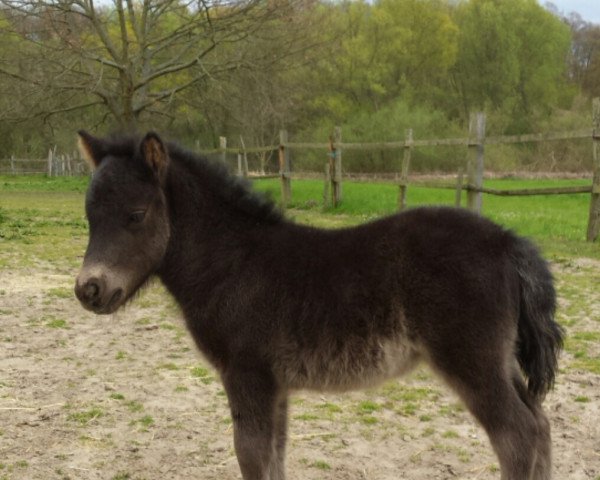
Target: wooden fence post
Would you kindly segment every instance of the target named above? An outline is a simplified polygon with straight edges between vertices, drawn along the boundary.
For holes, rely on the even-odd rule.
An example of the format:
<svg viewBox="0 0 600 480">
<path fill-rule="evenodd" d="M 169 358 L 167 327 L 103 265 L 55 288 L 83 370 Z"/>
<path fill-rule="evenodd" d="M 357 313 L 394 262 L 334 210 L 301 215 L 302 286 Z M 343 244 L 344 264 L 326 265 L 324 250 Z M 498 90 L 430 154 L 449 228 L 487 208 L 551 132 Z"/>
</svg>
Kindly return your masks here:
<svg viewBox="0 0 600 480">
<path fill-rule="evenodd" d="M 281 184 L 281 199 L 283 207 L 286 208 L 291 199 L 291 168 L 289 147 L 287 149 L 288 137 L 288 132 L 285 130 L 280 130 L 279 160 Z"/>
<path fill-rule="evenodd" d="M 11 174 L 14 175 L 16 174 L 15 164 L 15 160 L 14 155 L 11 155 L 10 161 L 11 169 Z"/>
<path fill-rule="evenodd" d="M 341 127 L 338 126 L 334 128 L 334 132 L 332 137 L 330 137 L 330 159 L 332 206 L 335 208 L 340 204 L 343 198 L 342 191 L 342 151 L 341 146 L 342 136 Z"/>
<path fill-rule="evenodd" d="M 457 178 L 457 180 L 455 198 L 455 205 L 458 209 L 461 205 L 462 196 L 463 178 L 463 169 L 459 167 Z"/>
<path fill-rule="evenodd" d="M 238 151 L 237 156 L 238 175 L 238 176 L 243 177 L 245 177 L 243 173 L 242 162 L 242 155 L 241 151 Z"/>
<path fill-rule="evenodd" d="M 598 237 L 600 230 L 600 98 L 596 97 L 593 101 L 593 131 L 592 135 L 593 147 L 593 172 L 592 191 L 591 195 L 587 233 L 586 239 L 590 242 L 595 241 Z"/>
<path fill-rule="evenodd" d="M 323 196 L 323 204 L 324 208 L 328 208 L 330 205 L 330 195 L 331 173 L 331 168 L 330 161 L 325 162 L 325 178 Z"/>
<path fill-rule="evenodd" d="M 49 149 L 47 163 L 47 171 L 48 177 L 51 177 L 52 176 L 53 164 L 53 154 L 52 149 Z"/>
<path fill-rule="evenodd" d="M 405 142 L 403 150 L 403 157 L 401 173 L 399 185 L 399 192 L 398 207 L 400 211 L 404 210 L 406 207 L 406 198 L 408 183 L 408 176 L 410 165 L 413 136 L 413 129 L 407 129 L 405 133 Z"/>
<path fill-rule="evenodd" d="M 227 154 L 226 150 L 227 146 L 227 138 L 224 136 L 220 136 L 219 139 L 219 148 L 221 151 L 221 160 L 225 165 L 227 161 Z"/>
<path fill-rule="evenodd" d="M 240 134 L 240 140 L 241 150 L 238 154 L 238 169 L 241 170 L 240 175 L 244 178 L 248 178 L 248 167 L 247 154 L 244 141 L 242 136 Z"/>
<path fill-rule="evenodd" d="M 470 115 L 469 128 L 468 159 L 468 181 L 467 208 L 481 214 L 482 204 L 482 192 L 473 189 L 481 189 L 483 185 L 484 157 L 484 146 L 486 115 L 482 112 Z"/>
</svg>

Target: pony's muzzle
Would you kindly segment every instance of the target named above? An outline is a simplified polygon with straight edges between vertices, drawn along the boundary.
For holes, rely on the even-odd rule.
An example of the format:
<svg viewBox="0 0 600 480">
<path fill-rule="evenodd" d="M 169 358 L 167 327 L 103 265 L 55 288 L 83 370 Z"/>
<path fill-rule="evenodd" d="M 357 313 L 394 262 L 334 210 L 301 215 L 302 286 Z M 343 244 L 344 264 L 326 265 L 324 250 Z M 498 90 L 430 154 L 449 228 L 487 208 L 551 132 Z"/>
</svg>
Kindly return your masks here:
<svg viewBox="0 0 600 480">
<path fill-rule="evenodd" d="M 103 276 L 93 276 L 82 279 L 80 275 L 77 279 L 75 287 L 75 293 L 78 299 L 84 308 L 99 314 L 106 314 L 114 312 L 118 306 L 123 294 L 123 289 L 119 288 L 109 289 L 106 280 Z"/>
</svg>

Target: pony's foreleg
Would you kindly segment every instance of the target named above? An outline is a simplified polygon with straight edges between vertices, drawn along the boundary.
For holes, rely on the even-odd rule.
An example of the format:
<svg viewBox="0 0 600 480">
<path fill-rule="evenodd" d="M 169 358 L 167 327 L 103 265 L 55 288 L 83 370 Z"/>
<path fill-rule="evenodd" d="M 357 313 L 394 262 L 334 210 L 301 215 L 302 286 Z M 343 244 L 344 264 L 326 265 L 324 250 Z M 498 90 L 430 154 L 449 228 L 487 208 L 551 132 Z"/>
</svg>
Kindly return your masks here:
<svg viewBox="0 0 600 480">
<path fill-rule="evenodd" d="M 287 435 L 288 398 L 287 397 L 287 393 L 281 395 L 276 405 L 275 414 L 275 435 L 273 441 L 273 455 L 270 464 L 269 472 L 270 474 L 269 480 L 285 480 L 285 459 Z"/>
<path fill-rule="evenodd" d="M 234 443 L 236 454 L 242 475 L 244 480 L 278 480 L 283 477 L 273 477 L 271 465 L 276 459 L 274 446 L 277 437 L 276 432 L 276 412 L 278 393 L 271 373 L 260 369 L 250 369 L 246 367 L 238 369 L 229 369 L 223 380 L 228 397 L 233 421 Z"/>
</svg>

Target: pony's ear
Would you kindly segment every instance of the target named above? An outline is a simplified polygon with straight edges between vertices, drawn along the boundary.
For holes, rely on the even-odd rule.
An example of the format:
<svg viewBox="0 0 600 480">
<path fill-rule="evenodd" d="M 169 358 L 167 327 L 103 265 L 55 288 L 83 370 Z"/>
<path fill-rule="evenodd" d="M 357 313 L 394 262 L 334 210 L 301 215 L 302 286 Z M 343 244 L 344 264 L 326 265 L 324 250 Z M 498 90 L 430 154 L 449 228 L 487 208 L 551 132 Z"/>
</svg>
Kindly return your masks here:
<svg viewBox="0 0 600 480">
<path fill-rule="evenodd" d="M 104 141 L 91 135 L 83 130 L 78 131 L 78 147 L 81 155 L 93 170 L 98 167 L 98 166 L 106 154 Z"/>
<path fill-rule="evenodd" d="M 165 145 L 157 134 L 153 132 L 148 132 L 141 142 L 141 151 L 143 158 L 146 163 L 153 171 L 161 183 L 163 183 L 166 176 L 167 169 L 169 162 L 169 157 Z"/>
</svg>

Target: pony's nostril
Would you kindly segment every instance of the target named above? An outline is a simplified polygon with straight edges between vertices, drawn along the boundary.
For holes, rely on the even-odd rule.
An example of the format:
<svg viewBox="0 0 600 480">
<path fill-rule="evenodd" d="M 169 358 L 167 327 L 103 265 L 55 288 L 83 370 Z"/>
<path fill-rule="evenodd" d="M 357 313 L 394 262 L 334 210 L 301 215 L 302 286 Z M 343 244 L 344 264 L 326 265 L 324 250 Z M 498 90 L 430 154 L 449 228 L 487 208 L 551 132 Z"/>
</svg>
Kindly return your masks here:
<svg viewBox="0 0 600 480">
<path fill-rule="evenodd" d="M 92 277 L 86 281 L 83 285 L 77 287 L 76 290 L 78 298 L 83 302 L 87 304 L 93 304 L 98 302 L 102 295 L 103 291 L 103 284 L 102 280 L 96 277 Z"/>
<path fill-rule="evenodd" d="M 99 293 L 100 289 L 98 284 L 94 282 L 89 282 L 85 285 L 84 290 L 84 297 L 88 299 L 93 299 L 97 297 Z"/>
</svg>

